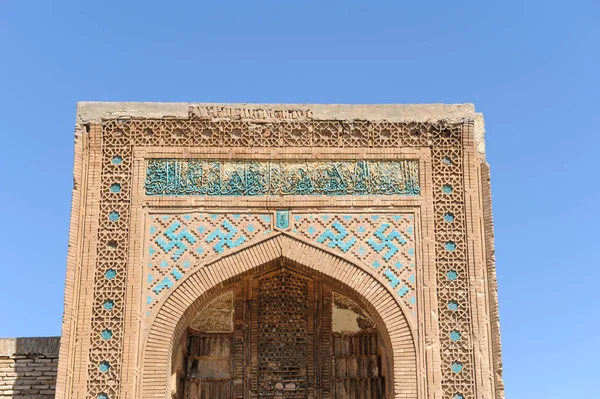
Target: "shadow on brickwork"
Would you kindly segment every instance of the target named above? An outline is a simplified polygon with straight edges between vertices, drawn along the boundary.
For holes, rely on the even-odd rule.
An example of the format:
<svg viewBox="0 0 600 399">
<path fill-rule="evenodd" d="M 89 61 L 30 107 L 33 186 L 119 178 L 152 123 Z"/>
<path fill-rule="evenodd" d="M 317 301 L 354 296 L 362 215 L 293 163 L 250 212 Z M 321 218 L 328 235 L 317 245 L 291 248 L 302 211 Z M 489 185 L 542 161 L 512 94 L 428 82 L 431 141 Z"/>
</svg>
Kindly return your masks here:
<svg viewBox="0 0 600 399">
<path fill-rule="evenodd" d="M 16 398 L 21 399 L 46 398 L 54 398 L 55 392 L 60 337 L 44 337 L 40 338 L 0 338 L 0 399 Z"/>
</svg>

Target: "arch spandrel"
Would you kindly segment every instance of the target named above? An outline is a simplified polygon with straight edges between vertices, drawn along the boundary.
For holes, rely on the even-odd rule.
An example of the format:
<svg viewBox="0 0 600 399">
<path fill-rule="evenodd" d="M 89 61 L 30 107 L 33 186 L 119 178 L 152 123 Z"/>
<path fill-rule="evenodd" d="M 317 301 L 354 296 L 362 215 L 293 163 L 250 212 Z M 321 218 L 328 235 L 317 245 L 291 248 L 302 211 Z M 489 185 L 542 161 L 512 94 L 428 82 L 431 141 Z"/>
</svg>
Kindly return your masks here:
<svg viewBox="0 0 600 399">
<path fill-rule="evenodd" d="M 417 377 L 417 355 L 413 333 L 400 302 L 384 283 L 358 266 L 330 252 L 284 234 L 279 235 L 223 256 L 186 277 L 166 298 L 151 321 L 148 328 L 143 353 L 140 398 L 164 398 L 170 388 L 164 385 L 170 378 L 172 353 L 174 341 L 179 339 L 197 312 L 197 307 L 208 299 L 220 293 L 224 286 L 251 272 L 272 267 L 282 259 L 293 266 L 322 277 L 354 293 L 364 307 L 387 332 L 388 346 L 391 350 L 394 381 L 394 398 L 418 398 Z"/>
<path fill-rule="evenodd" d="M 368 273 L 376 276 L 393 290 L 402 303 L 405 314 L 412 326 L 416 326 L 418 289 L 417 282 L 415 223 L 414 215 L 407 211 L 392 213 L 380 212 L 367 214 L 320 211 L 312 213 L 304 212 L 277 211 L 275 215 L 263 212 L 243 213 L 209 213 L 200 211 L 180 214 L 153 214 L 148 216 L 149 231 L 146 243 L 147 265 L 146 303 L 144 313 L 150 317 L 171 289 L 180 284 L 186 275 L 203 265 L 211 263 L 223 255 L 255 244 L 271 237 L 278 231 L 358 265 Z M 265 256 L 259 252 L 257 256 Z"/>
</svg>

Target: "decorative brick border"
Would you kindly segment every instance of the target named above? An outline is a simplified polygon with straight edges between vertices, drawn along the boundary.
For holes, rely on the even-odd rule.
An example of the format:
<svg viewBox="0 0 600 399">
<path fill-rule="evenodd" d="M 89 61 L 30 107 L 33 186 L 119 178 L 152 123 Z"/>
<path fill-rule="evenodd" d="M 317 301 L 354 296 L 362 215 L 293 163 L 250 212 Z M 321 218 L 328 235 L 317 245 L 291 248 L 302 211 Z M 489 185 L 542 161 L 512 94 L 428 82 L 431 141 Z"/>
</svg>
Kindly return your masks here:
<svg viewBox="0 0 600 399">
<path fill-rule="evenodd" d="M 365 270 L 340 257 L 281 233 L 281 234 L 221 258 L 209 264 L 187 277 L 165 300 L 153 321 L 145 339 L 141 378 L 142 382 L 141 397 L 145 399 L 157 398 L 165 398 L 170 388 L 164 383 L 170 380 L 171 358 L 174 342 L 179 342 L 179 338 L 194 317 L 197 306 L 206 300 L 212 289 L 218 288 L 260 266 L 267 265 L 282 258 L 330 279 L 357 294 L 363 301 L 362 305 L 378 320 L 378 324 L 388 331 L 386 346 L 392 350 L 391 358 L 394 369 L 394 392 L 388 392 L 388 397 L 417 399 L 417 357 L 413 334 L 404 314 L 401 303 L 387 286 Z"/>
</svg>

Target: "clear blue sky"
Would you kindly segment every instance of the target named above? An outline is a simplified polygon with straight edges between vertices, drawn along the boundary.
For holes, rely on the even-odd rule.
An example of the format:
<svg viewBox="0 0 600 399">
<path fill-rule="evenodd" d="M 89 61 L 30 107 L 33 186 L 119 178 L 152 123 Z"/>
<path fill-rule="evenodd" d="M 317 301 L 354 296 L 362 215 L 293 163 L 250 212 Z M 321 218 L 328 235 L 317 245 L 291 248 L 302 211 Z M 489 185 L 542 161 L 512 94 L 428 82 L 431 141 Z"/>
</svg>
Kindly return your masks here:
<svg viewBox="0 0 600 399">
<path fill-rule="evenodd" d="M 504 368 L 508 398 L 598 398 L 600 317 L 598 293 L 600 261 L 593 249 L 599 246 L 600 141 L 598 128 L 600 55 L 600 6 L 598 1 L 409 2 L 397 1 L 171 1 L 107 1 L 47 1 L 5 0 L 0 2 L 0 114 L 1 118 L 0 201 L 3 222 L 0 231 L 0 336 L 60 335 L 71 190 L 75 107 L 76 101 L 169 101 L 321 103 L 473 103 L 486 119 L 488 159 L 491 163 Z"/>
</svg>

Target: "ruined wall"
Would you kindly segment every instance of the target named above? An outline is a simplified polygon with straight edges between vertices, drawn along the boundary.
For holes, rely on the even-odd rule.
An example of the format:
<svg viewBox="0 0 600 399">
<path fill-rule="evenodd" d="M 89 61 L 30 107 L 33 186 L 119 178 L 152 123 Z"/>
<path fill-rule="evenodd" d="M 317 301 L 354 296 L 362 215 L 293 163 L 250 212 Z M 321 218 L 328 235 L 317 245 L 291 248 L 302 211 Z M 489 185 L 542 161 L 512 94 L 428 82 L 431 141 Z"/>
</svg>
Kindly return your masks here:
<svg viewBox="0 0 600 399">
<path fill-rule="evenodd" d="M 54 398 L 58 363 L 60 337 L 46 337 L 42 338 L 10 338 L 0 339 L 0 399 L 17 398 L 22 399 L 45 398 Z"/>
</svg>

